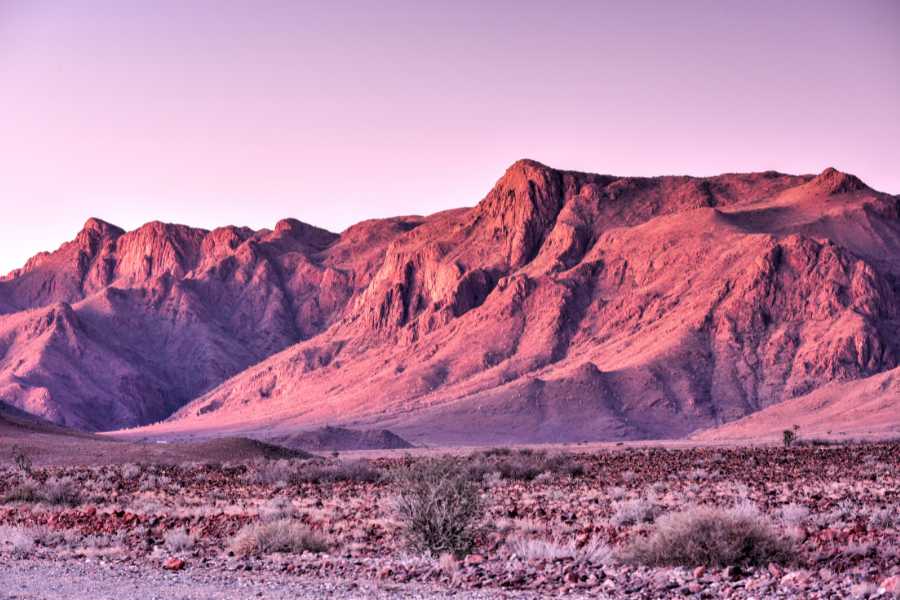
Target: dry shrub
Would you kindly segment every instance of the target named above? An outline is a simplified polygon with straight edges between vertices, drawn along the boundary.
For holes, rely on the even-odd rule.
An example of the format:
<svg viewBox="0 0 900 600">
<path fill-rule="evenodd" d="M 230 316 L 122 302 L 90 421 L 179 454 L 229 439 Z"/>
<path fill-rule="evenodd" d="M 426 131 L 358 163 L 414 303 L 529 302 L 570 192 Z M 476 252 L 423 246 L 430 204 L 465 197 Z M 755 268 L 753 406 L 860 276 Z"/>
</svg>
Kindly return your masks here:
<svg viewBox="0 0 900 600">
<path fill-rule="evenodd" d="M 887 508 L 883 508 L 874 511 L 869 517 L 869 522 L 872 527 L 883 529 L 892 528 L 900 524 L 900 514 L 895 509 Z"/>
<path fill-rule="evenodd" d="M 253 555 L 261 555 L 275 553 L 300 554 L 306 552 L 320 553 L 328 550 L 328 544 L 323 538 L 298 521 L 290 519 L 283 519 L 275 521 L 249 524 L 239 531 L 232 543 L 232 550 L 237 554 L 242 556 Z"/>
<path fill-rule="evenodd" d="M 259 506 L 258 513 L 260 520 L 268 522 L 292 518 L 297 516 L 297 510 L 290 498 L 283 496 L 273 497 Z"/>
<path fill-rule="evenodd" d="M 395 478 L 398 494 L 395 503 L 395 508 L 401 522 L 405 525 L 408 541 L 413 548 L 436 557 L 448 552 L 459 557 L 469 552 L 473 546 L 478 533 L 478 523 L 482 510 L 478 487 L 470 478 L 470 474 L 463 470 L 458 462 L 450 458 L 416 461 L 400 471 Z"/>
<path fill-rule="evenodd" d="M 782 521 L 787 525 L 795 526 L 800 526 L 808 519 L 810 512 L 808 508 L 802 505 L 795 503 L 790 503 L 780 507 L 779 514 Z"/>
<path fill-rule="evenodd" d="M 469 471 L 472 478 L 482 479 L 486 473 L 498 472 L 502 479 L 518 481 L 532 481 L 544 473 L 566 475 L 573 477 L 579 477 L 585 475 L 586 469 L 583 463 L 570 454 L 562 453 L 550 455 L 543 451 L 536 451 L 525 447 L 517 452 L 513 452 L 508 449 L 493 449 L 477 454 L 469 467 Z"/>
<path fill-rule="evenodd" d="M 33 472 L 33 464 L 31 458 L 20 448 L 16 445 L 14 445 L 12 451 L 13 461 L 19 471 L 26 475 L 31 476 Z"/>
<path fill-rule="evenodd" d="M 622 558 L 627 562 L 654 566 L 675 565 L 694 566 L 763 565 L 771 562 L 782 563 L 789 561 L 794 554 L 794 547 L 790 540 L 779 533 L 771 523 L 753 507 L 748 504 L 729 508 L 718 508 L 702 506 L 691 506 L 679 512 L 666 514 L 658 519 L 654 530 L 649 537 L 636 539 L 624 550 Z"/>
<path fill-rule="evenodd" d="M 140 465 L 136 464 L 124 464 L 121 469 L 121 475 L 124 479 L 128 480 L 139 479 L 141 475 L 142 469 Z"/>
<path fill-rule="evenodd" d="M 81 494 L 75 482 L 69 478 L 61 478 L 59 479 L 49 479 L 43 486 L 40 495 L 48 504 L 59 505 L 77 506 L 82 502 Z"/>
<path fill-rule="evenodd" d="M 27 481 L 14 486 L 4 495 L 3 502 L 19 502 L 32 503 L 40 500 L 40 496 L 37 482 L 32 481 Z"/>
<path fill-rule="evenodd" d="M 508 456 L 512 454 L 512 450 L 507 447 L 494 447 L 486 450 L 482 452 L 482 455 L 486 457 L 504 456 Z"/>
<path fill-rule="evenodd" d="M 167 549 L 173 552 L 180 552 L 190 550 L 195 544 L 195 539 L 190 535 L 186 529 L 181 528 L 168 531 L 164 536 L 164 542 Z"/>
<path fill-rule="evenodd" d="M 614 504 L 614 513 L 611 519 L 612 523 L 617 526 L 629 526 L 641 523 L 652 523 L 660 511 L 659 507 L 651 500 L 645 499 L 635 499 L 619 501 Z"/>
<path fill-rule="evenodd" d="M 271 485 L 279 483 L 289 483 L 299 469 L 298 465 L 291 461 L 286 459 L 271 461 L 259 461 L 248 466 L 246 477 L 249 482 L 264 485 Z"/>
<path fill-rule="evenodd" d="M 30 531 L 22 527 L 0 526 L 0 549 L 4 549 L 9 551 L 16 556 L 27 556 L 34 550 L 35 542 L 33 535 Z"/>
</svg>

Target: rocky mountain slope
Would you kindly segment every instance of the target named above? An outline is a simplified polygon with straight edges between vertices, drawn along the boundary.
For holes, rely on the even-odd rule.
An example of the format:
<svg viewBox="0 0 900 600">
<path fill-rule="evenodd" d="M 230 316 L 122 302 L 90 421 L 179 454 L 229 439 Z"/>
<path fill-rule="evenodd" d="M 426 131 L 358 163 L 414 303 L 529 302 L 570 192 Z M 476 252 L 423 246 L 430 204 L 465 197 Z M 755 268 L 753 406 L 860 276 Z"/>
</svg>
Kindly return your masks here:
<svg viewBox="0 0 900 600">
<path fill-rule="evenodd" d="M 388 240 L 407 227 L 405 219 L 357 225 L 340 237 L 289 219 L 279 223 L 274 230 L 257 232 L 231 227 L 208 231 L 154 222 L 129 233 L 92 218 L 75 239 L 55 252 L 36 256 L 23 268 L 0 280 L 0 375 L 0 399 L 58 423 L 93 431 L 150 423 L 165 418 L 192 398 L 260 360 L 329 326 L 364 280 Z M 330 249 L 328 258 L 318 257 L 324 248 Z"/>
<path fill-rule="evenodd" d="M 801 440 L 821 438 L 833 440 L 878 439 L 891 439 L 900 437 L 900 416 L 897 409 L 900 396 L 900 367 L 862 379 L 833 382 L 801 397 L 790 399 L 721 426 L 698 432 L 690 437 L 701 442 L 738 442 L 781 441 L 783 429 L 797 427 L 797 434 Z"/>
<path fill-rule="evenodd" d="M 359 428 L 387 427 L 413 442 L 452 443 L 672 437 L 728 422 L 835 382 L 857 380 L 895 368 L 900 357 L 900 199 L 870 189 L 856 177 L 829 169 L 817 176 L 791 176 L 772 172 L 711 177 L 632 178 L 559 171 L 526 159 L 513 164 L 478 206 L 431 215 L 361 223 L 338 236 L 290 220 L 262 233 L 232 227 L 209 232 L 153 223 L 131 233 L 91 220 L 78 238 L 55 253 L 37 257 L 0 284 L 0 398 L 54 421 L 94 429 L 150 423 L 181 407 L 172 419 L 139 434 L 248 432 L 278 435 L 333 423 Z"/>
</svg>

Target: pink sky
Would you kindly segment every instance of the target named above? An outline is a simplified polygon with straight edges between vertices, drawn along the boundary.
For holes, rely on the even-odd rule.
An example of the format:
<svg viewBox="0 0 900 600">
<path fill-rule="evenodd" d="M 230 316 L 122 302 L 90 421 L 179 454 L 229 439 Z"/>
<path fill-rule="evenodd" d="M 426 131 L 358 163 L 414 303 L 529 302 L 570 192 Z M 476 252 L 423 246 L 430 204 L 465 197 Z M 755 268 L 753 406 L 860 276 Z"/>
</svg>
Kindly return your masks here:
<svg viewBox="0 0 900 600">
<path fill-rule="evenodd" d="M 279 218 L 290 216 L 337 231 L 363 218 L 434 211 L 478 202 L 511 161 L 527 156 L 557 167 L 625 175 L 696 174 L 772 169 L 808 173 L 832 166 L 857 174 L 876 189 L 900 194 L 900 2 L 811 2 L 353 2 L 0 0 L 0 272 L 20 266 L 28 256 L 72 238 L 89 216 L 97 216 L 129 229 L 153 219 L 210 227 L 229 223 L 270 228 Z"/>
</svg>

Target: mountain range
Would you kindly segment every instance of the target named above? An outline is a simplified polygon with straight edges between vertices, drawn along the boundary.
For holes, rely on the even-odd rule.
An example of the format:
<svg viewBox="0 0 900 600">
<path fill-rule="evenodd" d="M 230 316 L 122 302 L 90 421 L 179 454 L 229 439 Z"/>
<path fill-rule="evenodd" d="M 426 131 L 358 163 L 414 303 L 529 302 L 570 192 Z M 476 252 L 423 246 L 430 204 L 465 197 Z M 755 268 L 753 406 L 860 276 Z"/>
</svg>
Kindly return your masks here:
<svg viewBox="0 0 900 600">
<path fill-rule="evenodd" d="M 515 162 L 478 205 L 433 214 L 364 221 L 337 235 L 290 218 L 260 232 L 231 226 L 210 231 L 154 222 L 129 232 L 95 218 L 56 252 L 43 253 L 0 280 L 0 401 L 61 425 L 91 431 L 137 428 L 125 435 L 194 436 L 237 434 L 274 438 L 329 425 L 391 430 L 416 443 L 453 444 L 673 438 L 753 420 L 777 428 L 763 416 L 799 406 L 785 418 L 811 417 L 829 397 L 827 425 L 851 427 L 849 420 L 894 432 L 900 422 L 900 197 L 874 191 L 856 177 L 830 168 L 815 176 L 769 172 L 699 177 L 618 177 L 552 169 L 529 159 Z"/>
</svg>

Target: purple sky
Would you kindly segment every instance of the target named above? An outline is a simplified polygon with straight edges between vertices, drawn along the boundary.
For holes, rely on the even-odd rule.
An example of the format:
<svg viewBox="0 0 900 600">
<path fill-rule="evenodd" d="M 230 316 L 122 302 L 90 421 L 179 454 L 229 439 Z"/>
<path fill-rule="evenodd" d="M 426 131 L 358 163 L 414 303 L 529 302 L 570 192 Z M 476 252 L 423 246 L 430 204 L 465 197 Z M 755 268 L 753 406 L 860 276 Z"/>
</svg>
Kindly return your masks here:
<svg viewBox="0 0 900 600">
<path fill-rule="evenodd" d="M 131 229 L 153 218 L 207 227 L 231 223 L 268 228 L 287 215 L 337 231 L 363 218 L 434 211 L 478 202 L 511 161 L 527 156 L 558 167 L 625 175 L 696 174 L 773 169 L 789 172 L 817 172 L 830 165 L 856 174 L 877 189 L 900 194 L 900 1 L 791 2 L 356 2 L 0 0 L 0 272 L 21 265 L 28 256 L 72 238 L 88 216 L 97 216 Z"/>
</svg>

